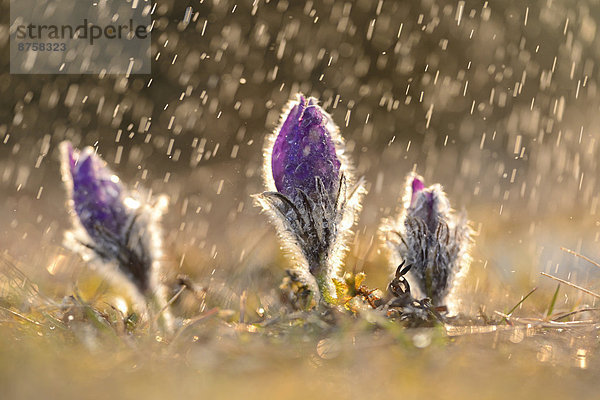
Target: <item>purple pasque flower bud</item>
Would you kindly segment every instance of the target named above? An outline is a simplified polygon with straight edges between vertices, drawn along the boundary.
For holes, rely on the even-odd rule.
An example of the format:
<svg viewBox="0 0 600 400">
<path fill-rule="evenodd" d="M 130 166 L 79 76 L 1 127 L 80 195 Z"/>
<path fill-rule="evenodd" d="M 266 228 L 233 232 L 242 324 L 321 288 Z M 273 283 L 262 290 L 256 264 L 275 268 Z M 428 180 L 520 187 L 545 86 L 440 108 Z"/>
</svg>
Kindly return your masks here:
<svg viewBox="0 0 600 400">
<path fill-rule="evenodd" d="M 328 303 L 335 303 L 335 290 L 332 283 L 339 275 L 347 241 L 359 210 L 364 189 L 361 182 L 356 183 L 350 163 L 344 153 L 344 142 L 330 116 L 319 106 L 314 98 L 307 99 L 299 93 L 296 101 L 291 102 L 287 111 L 282 116 L 282 123 L 265 142 L 264 180 L 268 191 L 256 196 L 257 202 L 270 216 L 277 228 L 284 247 L 298 263 L 297 268 L 300 275 L 309 286 Z"/>
<path fill-rule="evenodd" d="M 411 197 L 410 206 L 412 206 L 416 203 L 417 196 L 420 192 L 424 191 L 425 187 L 423 181 L 416 177 L 412 180 L 411 186 L 412 194 L 411 192 Z"/>
<path fill-rule="evenodd" d="M 426 188 L 421 177 L 414 176 L 410 185 L 411 191 L 411 196 L 410 203 L 408 208 L 412 217 L 419 218 L 426 223 L 430 231 L 435 231 L 440 219 L 445 217 L 442 211 L 450 208 L 446 195 L 440 186 L 436 185 Z"/>
<path fill-rule="evenodd" d="M 164 288 L 160 283 L 159 274 L 161 251 L 161 236 L 159 222 L 167 203 L 166 197 L 151 198 L 128 190 L 100 157 L 89 147 L 81 151 L 74 150 L 70 142 L 63 142 L 60 147 L 62 158 L 62 176 L 69 195 L 69 204 L 74 228 L 65 234 L 65 245 L 81 255 L 84 260 L 95 263 L 111 279 L 129 283 L 135 290 L 134 296 L 141 304 L 144 297 L 155 307 L 161 307 L 165 304 L 164 297 Z M 161 323 L 165 329 L 171 324 L 168 312 L 161 315 Z"/>
<path fill-rule="evenodd" d="M 71 143 L 66 142 L 63 146 L 64 156 L 68 167 L 67 176 L 72 183 L 72 204 L 80 222 L 90 237 L 96 242 L 105 240 L 107 235 L 114 237 L 120 236 L 124 229 L 128 220 L 127 209 L 124 203 L 123 187 L 119 179 L 91 149 L 87 148 L 81 152 L 74 152 Z"/>
<path fill-rule="evenodd" d="M 425 188 L 423 178 L 411 172 L 407 179 L 404 200 L 404 210 L 396 220 L 388 220 L 383 223 L 381 230 L 391 251 L 394 265 L 404 262 L 412 267 L 407 276 L 412 288 L 418 291 L 417 295 L 430 297 L 435 306 L 447 305 L 453 313 L 457 307 L 456 299 L 449 296 L 460 279 L 466 274 L 470 260 L 469 252 L 471 232 L 464 213 L 457 214 L 451 209 L 448 199 L 441 186 L 437 184 Z"/>
<path fill-rule="evenodd" d="M 329 196 L 333 197 L 338 187 L 341 163 L 336 153 L 336 148 L 332 139 L 333 132 L 331 119 L 317 103 L 314 98 L 305 99 L 301 94 L 299 100 L 290 110 L 280 129 L 273 145 L 271 163 L 273 178 L 277 191 L 290 198 L 295 198 L 300 190 L 309 195 L 317 193 L 317 178 L 320 180 Z"/>
</svg>

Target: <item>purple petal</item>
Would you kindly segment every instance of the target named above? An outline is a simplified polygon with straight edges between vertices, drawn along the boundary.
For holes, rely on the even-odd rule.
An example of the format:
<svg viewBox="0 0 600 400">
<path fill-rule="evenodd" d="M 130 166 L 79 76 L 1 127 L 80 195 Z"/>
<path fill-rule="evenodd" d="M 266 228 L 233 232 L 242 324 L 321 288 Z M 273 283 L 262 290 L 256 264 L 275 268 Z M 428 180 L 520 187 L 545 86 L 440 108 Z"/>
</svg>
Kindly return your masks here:
<svg viewBox="0 0 600 400">
<path fill-rule="evenodd" d="M 436 191 L 435 186 L 426 187 L 421 177 L 415 177 L 411 184 L 411 188 L 412 192 L 411 196 L 411 200 L 409 208 L 409 214 L 422 220 L 427 224 L 430 230 L 434 231 L 439 221 L 440 216 L 436 210 Z"/>
<path fill-rule="evenodd" d="M 128 217 L 122 198 L 123 189 L 118 179 L 97 155 L 90 151 L 78 152 L 67 146 L 67 153 L 73 185 L 72 198 L 75 210 L 84 228 L 94 240 L 98 240 L 99 229 L 110 235 L 117 237 L 121 234 Z"/>
<path fill-rule="evenodd" d="M 280 129 L 274 144 L 271 163 L 273 176 L 276 188 L 280 192 L 291 198 L 296 197 L 298 189 L 310 196 L 316 192 L 316 177 L 320 178 L 329 193 L 335 193 L 339 177 L 341 164 L 336 154 L 336 149 L 332 139 L 332 134 L 329 130 L 329 118 L 313 98 L 306 99 L 301 94 L 298 101 L 290 110 Z"/>
<path fill-rule="evenodd" d="M 275 142 L 272 153 L 272 168 L 273 176 L 277 190 L 280 191 L 283 184 L 284 175 L 286 163 L 285 155 L 289 152 L 290 143 L 285 138 L 281 139 L 282 137 L 281 132 L 291 132 L 299 119 L 298 115 L 301 115 L 304 109 L 304 104 L 300 103 L 293 106 L 290 110 L 287 117 L 280 130 L 280 133 Z"/>
<path fill-rule="evenodd" d="M 412 189 L 412 193 L 410 207 L 414 206 L 418 193 L 424 190 L 425 186 L 423 182 L 418 178 L 414 178 L 411 185 Z"/>
</svg>

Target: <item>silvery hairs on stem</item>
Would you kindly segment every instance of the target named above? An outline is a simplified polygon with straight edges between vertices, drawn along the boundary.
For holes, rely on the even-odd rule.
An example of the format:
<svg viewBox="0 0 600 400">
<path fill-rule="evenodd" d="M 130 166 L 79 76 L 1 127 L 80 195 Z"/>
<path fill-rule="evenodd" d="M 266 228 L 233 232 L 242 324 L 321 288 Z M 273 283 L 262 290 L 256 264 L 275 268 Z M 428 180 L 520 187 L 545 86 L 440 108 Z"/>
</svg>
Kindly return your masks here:
<svg viewBox="0 0 600 400">
<path fill-rule="evenodd" d="M 257 202 L 269 216 L 276 227 L 283 247 L 290 256 L 300 274 L 301 278 L 311 289 L 314 294 L 328 303 L 336 303 L 336 295 L 332 279 L 339 278 L 348 240 L 352 233 L 351 229 L 356 221 L 365 189 L 360 181 L 356 181 L 350 161 L 344 151 L 344 142 L 332 118 L 317 104 L 317 100 L 298 94 L 296 101 L 290 101 L 281 118 L 281 123 L 265 141 L 263 175 L 267 191 L 255 196 Z"/>
<path fill-rule="evenodd" d="M 457 214 L 450 206 L 448 198 L 439 184 L 425 187 L 423 178 L 411 172 L 407 177 L 404 197 L 403 198 L 404 208 L 397 219 L 384 221 L 380 230 L 391 252 L 394 267 L 403 262 L 412 267 L 407 277 L 417 296 L 428 296 L 435 306 L 447 305 L 450 313 L 457 312 L 458 302 L 454 292 L 458 283 L 467 273 L 470 261 L 469 250 L 471 242 L 471 231 L 464 212 Z"/>
<path fill-rule="evenodd" d="M 90 146 L 82 150 L 74 150 L 70 142 L 64 142 L 60 145 L 62 178 L 68 193 L 68 206 L 72 221 L 73 228 L 65 233 L 65 245 L 103 273 L 110 279 L 125 284 L 132 289 L 131 293 L 139 305 L 147 306 L 144 299 L 149 302 L 151 312 L 159 311 L 166 304 L 164 298 L 164 286 L 160 283 L 161 233 L 159 221 L 168 204 L 167 196 L 152 197 L 143 195 L 139 191 L 129 191 Z M 163 317 L 170 320 L 168 312 Z M 169 320 L 161 321 L 170 324 Z"/>
</svg>

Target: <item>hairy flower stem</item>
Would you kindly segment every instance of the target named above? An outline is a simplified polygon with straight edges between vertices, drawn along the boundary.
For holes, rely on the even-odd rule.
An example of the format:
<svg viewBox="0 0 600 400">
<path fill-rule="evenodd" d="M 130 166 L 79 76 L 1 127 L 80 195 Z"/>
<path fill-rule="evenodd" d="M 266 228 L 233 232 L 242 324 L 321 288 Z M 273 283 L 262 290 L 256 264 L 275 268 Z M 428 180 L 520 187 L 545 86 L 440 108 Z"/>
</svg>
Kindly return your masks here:
<svg viewBox="0 0 600 400">
<path fill-rule="evenodd" d="M 331 281 L 326 273 L 315 275 L 315 279 L 320 292 L 322 301 L 329 305 L 337 305 L 337 298 L 332 295 L 331 288 Z"/>
</svg>

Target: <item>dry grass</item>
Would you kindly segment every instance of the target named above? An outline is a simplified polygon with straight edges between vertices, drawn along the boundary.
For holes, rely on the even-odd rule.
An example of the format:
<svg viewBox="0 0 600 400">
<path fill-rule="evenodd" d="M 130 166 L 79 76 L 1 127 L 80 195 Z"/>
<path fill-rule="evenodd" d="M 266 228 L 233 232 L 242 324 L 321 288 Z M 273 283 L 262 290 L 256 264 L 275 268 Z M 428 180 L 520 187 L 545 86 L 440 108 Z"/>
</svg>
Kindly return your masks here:
<svg viewBox="0 0 600 400">
<path fill-rule="evenodd" d="M 364 312 L 356 316 L 336 312 L 325 317 L 318 312 L 274 312 L 259 318 L 247 297 L 236 310 L 216 305 L 219 300 L 203 293 L 191 293 L 181 285 L 171 301 L 176 313 L 184 311 L 184 298 L 190 295 L 213 304 L 195 315 L 189 315 L 175 334 L 168 337 L 157 337 L 145 322 L 128 318 L 108 303 L 114 294 L 83 280 L 84 290 L 61 302 L 45 295 L 22 273 L 15 262 L 4 260 L 0 331 L 0 380 L 5 398 L 28 399 L 48 396 L 59 399 L 94 398 L 150 399 L 214 397 L 219 398 L 399 398 L 492 398 L 527 397 L 562 398 L 592 395 L 595 391 L 595 378 L 600 366 L 597 359 L 598 308 L 588 307 L 566 310 L 556 304 L 557 292 L 541 294 L 533 288 L 505 311 L 483 312 L 469 319 L 463 318 L 422 328 L 407 328 L 397 321 L 391 321 L 374 312 Z"/>
</svg>

